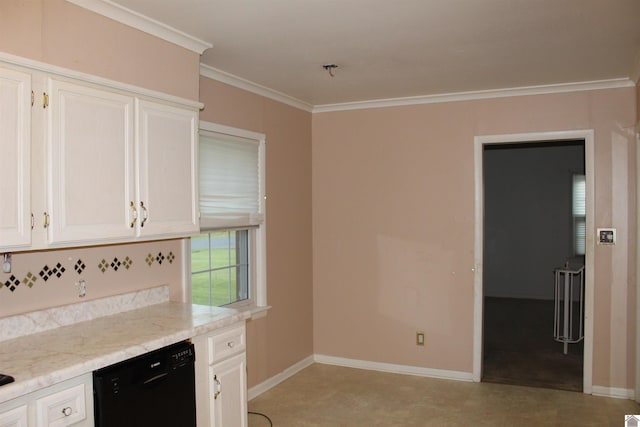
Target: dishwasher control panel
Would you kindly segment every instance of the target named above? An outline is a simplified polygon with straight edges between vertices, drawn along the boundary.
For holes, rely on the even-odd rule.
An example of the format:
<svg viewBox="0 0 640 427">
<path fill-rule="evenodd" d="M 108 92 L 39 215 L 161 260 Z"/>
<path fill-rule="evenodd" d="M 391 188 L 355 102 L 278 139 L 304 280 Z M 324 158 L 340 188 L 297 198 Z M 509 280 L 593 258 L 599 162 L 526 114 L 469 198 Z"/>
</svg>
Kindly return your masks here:
<svg viewBox="0 0 640 427">
<path fill-rule="evenodd" d="M 195 361 L 195 354 L 193 344 L 187 348 L 182 349 L 176 351 L 170 355 L 171 363 L 173 367 L 183 365 L 186 363 L 191 363 Z"/>
</svg>

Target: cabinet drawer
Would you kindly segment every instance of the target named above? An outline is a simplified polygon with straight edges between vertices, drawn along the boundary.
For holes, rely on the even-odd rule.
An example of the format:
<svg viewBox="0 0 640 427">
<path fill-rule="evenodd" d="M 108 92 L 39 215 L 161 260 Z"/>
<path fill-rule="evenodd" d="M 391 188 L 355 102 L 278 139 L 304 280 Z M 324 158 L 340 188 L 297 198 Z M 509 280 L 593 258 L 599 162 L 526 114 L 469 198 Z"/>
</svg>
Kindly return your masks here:
<svg viewBox="0 0 640 427">
<path fill-rule="evenodd" d="M 27 418 L 27 405 L 23 405 L 8 411 L 0 413 L 0 426 L 7 427 L 28 427 Z"/>
<path fill-rule="evenodd" d="M 72 425 L 86 419 L 85 384 L 78 385 L 41 398 L 36 401 L 36 409 L 37 427 L 60 427 Z"/>
<path fill-rule="evenodd" d="M 246 347 L 245 327 L 244 325 L 209 337 L 209 364 L 219 361 L 228 357 L 245 351 Z"/>
</svg>

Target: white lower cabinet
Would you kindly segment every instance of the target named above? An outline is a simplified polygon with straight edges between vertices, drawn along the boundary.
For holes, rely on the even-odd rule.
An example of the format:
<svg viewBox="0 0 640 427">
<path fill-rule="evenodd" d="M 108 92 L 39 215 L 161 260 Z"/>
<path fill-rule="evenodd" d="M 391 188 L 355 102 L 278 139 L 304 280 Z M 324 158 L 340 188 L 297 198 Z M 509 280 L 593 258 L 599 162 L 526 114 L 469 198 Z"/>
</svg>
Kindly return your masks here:
<svg viewBox="0 0 640 427">
<path fill-rule="evenodd" d="M 210 334 L 198 336 L 193 339 L 196 353 L 196 398 L 197 426 L 202 427 L 247 427 L 246 349 L 245 323 L 240 323 Z"/>
<path fill-rule="evenodd" d="M 0 427 L 63 427 L 67 426 L 82 427 L 94 427 L 93 405 L 92 374 L 89 373 L 11 400 L 0 405 Z"/>
<path fill-rule="evenodd" d="M 213 397 L 211 404 L 213 426 L 219 427 L 224 426 L 247 426 L 246 366 L 246 354 L 241 354 L 210 366 L 209 376 L 212 380 L 211 382 Z"/>
<path fill-rule="evenodd" d="M 28 411 L 26 403 L 21 405 L 14 408 L 6 410 L 0 409 L 0 427 L 28 427 Z"/>
</svg>

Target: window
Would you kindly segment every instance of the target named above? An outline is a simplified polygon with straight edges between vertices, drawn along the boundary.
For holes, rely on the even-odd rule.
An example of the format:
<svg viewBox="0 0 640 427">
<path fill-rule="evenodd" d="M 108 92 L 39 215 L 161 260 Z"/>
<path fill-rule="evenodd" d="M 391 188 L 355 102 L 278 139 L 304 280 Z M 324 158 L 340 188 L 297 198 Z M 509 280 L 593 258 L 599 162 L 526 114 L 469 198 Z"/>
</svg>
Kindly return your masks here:
<svg viewBox="0 0 640 427">
<path fill-rule="evenodd" d="M 266 264 L 264 174 L 264 153 L 265 135 L 205 122 L 200 122 L 199 163 L 200 235 L 191 238 L 191 291 L 193 303 L 216 306 L 233 304 L 237 305 L 266 306 Z"/>
<path fill-rule="evenodd" d="M 250 292 L 249 273 L 248 229 L 232 231 L 215 231 L 204 233 L 199 236 L 192 238 L 191 247 L 192 289 L 192 302 L 196 304 L 219 306 L 248 300 Z"/>
<path fill-rule="evenodd" d="M 572 189 L 573 197 L 572 208 L 574 239 L 574 255 L 585 255 L 586 243 L 586 180 L 584 174 L 573 174 Z"/>
</svg>

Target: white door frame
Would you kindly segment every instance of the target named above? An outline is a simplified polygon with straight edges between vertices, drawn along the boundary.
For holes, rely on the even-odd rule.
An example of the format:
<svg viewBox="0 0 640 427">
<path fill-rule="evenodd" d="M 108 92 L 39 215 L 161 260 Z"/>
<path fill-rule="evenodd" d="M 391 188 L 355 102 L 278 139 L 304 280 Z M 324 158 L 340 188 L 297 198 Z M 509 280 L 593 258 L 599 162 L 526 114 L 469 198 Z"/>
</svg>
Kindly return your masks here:
<svg viewBox="0 0 640 427">
<path fill-rule="evenodd" d="M 640 195 L 640 120 L 636 125 L 636 196 L 637 200 L 636 209 L 637 225 L 636 248 L 636 268 L 640 267 L 640 197 L 637 196 Z M 636 273 L 637 277 L 636 290 L 636 370 L 635 400 L 640 403 L 640 274 Z"/>
<path fill-rule="evenodd" d="M 474 290 L 474 325 L 473 368 L 472 377 L 474 382 L 480 382 L 482 373 L 483 311 L 483 263 L 484 217 L 483 151 L 484 144 L 497 144 L 539 142 L 558 142 L 570 140 L 584 140 L 586 187 L 586 238 L 585 271 L 584 354 L 583 363 L 583 393 L 592 394 L 594 286 L 594 265 L 593 258 L 595 246 L 594 207 L 594 130 L 573 130 L 569 131 L 540 132 L 498 135 L 486 135 L 474 137 L 475 195 Z"/>
</svg>

